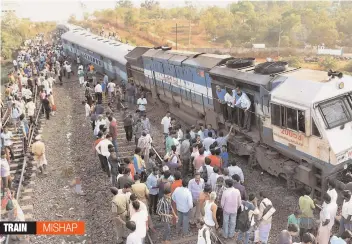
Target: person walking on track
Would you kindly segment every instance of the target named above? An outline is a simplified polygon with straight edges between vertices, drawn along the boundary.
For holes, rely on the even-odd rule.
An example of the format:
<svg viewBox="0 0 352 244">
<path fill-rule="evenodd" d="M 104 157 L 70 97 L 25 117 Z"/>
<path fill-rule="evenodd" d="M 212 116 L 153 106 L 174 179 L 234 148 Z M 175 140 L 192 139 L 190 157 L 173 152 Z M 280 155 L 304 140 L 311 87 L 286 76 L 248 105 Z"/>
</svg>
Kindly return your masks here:
<svg viewBox="0 0 352 244">
<path fill-rule="evenodd" d="M 47 162 L 45 154 L 45 144 L 40 140 L 42 139 L 40 135 L 36 136 L 38 137 L 35 137 L 36 142 L 32 145 L 32 152 L 34 155 L 34 160 L 38 166 L 41 173 L 47 174 Z"/>
</svg>

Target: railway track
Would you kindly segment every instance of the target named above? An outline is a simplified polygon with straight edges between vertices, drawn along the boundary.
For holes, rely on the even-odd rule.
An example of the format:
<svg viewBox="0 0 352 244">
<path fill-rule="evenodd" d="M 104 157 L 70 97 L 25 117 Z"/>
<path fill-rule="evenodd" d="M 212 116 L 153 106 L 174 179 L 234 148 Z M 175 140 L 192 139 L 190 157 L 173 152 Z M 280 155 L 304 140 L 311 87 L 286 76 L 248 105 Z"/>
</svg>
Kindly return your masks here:
<svg viewBox="0 0 352 244">
<path fill-rule="evenodd" d="M 16 199 L 22 210 L 26 221 L 30 221 L 34 219 L 32 215 L 33 210 L 32 199 L 34 180 L 37 168 L 30 152 L 31 146 L 36 136 L 41 133 L 41 126 L 43 119 L 41 116 L 42 105 L 37 97 L 37 87 L 35 87 L 35 95 L 34 100 L 36 104 L 35 120 L 36 126 L 31 125 L 29 129 L 28 139 L 25 143 L 22 133 L 18 131 L 15 131 L 14 125 L 10 124 L 11 110 L 6 103 L 6 110 L 2 119 L 3 128 L 6 128 L 14 134 L 12 139 L 13 143 L 12 149 L 14 154 L 14 159 L 10 164 L 10 173 L 12 177 L 11 191 L 14 199 Z M 1 209 L 1 219 L 6 221 L 9 217 L 6 210 Z M 13 239 L 8 235 L 5 242 L 7 244 L 13 242 Z"/>
</svg>

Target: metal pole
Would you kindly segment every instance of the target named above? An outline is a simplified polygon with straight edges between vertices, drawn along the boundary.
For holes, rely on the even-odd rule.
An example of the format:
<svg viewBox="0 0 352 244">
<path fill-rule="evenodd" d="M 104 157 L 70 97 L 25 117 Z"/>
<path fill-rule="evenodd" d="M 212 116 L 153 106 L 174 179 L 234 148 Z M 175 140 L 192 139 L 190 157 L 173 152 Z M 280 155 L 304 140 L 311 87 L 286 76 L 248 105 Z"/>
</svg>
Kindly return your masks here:
<svg viewBox="0 0 352 244">
<path fill-rule="evenodd" d="M 180 91 L 181 103 L 183 103 L 182 94 L 183 96 L 182 91 L 180 86 Z"/>
<path fill-rule="evenodd" d="M 164 92 L 164 97 L 166 95 L 165 92 L 164 86 L 164 82 L 162 81 L 163 90 Z"/>
<path fill-rule="evenodd" d="M 189 89 L 190 93 L 191 105 L 193 109 L 193 102 L 191 89 Z"/>
<path fill-rule="evenodd" d="M 189 37 L 188 48 L 190 48 L 191 40 L 191 20 L 190 18 L 189 25 Z"/>
<path fill-rule="evenodd" d="M 172 99 L 174 99 L 173 96 L 173 91 L 172 86 L 170 81 L 170 89 L 172 97 Z"/>
<path fill-rule="evenodd" d="M 178 44 L 177 46 L 178 41 L 177 30 L 177 22 L 176 24 L 176 51 L 178 48 Z"/>
</svg>

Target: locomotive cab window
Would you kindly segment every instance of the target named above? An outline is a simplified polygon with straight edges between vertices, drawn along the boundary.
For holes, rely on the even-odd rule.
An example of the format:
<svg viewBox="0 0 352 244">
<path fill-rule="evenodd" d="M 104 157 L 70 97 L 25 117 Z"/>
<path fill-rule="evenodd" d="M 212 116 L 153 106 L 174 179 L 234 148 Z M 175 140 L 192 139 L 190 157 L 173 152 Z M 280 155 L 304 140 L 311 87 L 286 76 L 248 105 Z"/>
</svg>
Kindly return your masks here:
<svg viewBox="0 0 352 244">
<path fill-rule="evenodd" d="M 271 121 L 272 125 L 290 129 L 290 130 L 299 131 L 305 133 L 305 112 L 303 111 L 292 108 L 287 107 L 275 104 L 271 104 Z"/>
<path fill-rule="evenodd" d="M 283 118 L 282 120 L 284 114 L 284 110 L 282 109 L 283 107 L 279 105 L 275 104 L 271 104 L 271 122 L 272 124 L 280 127 L 283 126 L 284 122 Z"/>
<path fill-rule="evenodd" d="M 346 96 L 342 96 L 332 100 L 324 102 L 318 105 L 318 107 L 322 116 L 327 129 L 331 129 L 341 125 L 343 125 L 351 121 L 352 121 L 352 115 L 351 117 L 352 111 L 351 102 L 349 98 Z"/>
</svg>

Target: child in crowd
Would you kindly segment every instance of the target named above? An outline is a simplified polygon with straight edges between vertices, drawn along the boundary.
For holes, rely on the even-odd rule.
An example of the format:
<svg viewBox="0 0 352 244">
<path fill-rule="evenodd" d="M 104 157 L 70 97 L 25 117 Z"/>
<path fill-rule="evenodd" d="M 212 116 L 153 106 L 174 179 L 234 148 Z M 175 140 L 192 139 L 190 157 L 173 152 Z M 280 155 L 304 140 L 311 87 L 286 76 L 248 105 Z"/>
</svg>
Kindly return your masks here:
<svg viewBox="0 0 352 244">
<path fill-rule="evenodd" d="M 299 226 L 300 219 L 299 217 L 301 214 L 301 210 L 297 209 L 299 210 L 297 210 L 292 214 L 289 216 L 288 217 L 288 221 L 287 226 L 291 225 L 289 224 L 294 224 Z"/>
<path fill-rule="evenodd" d="M 228 167 L 228 163 L 229 157 L 227 150 L 227 146 L 225 145 L 223 145 L 221 149 L 221 153 L 220 155 L 222 160 L 222 164 L 223 168 L 227 168 Z"/>
</svg>

